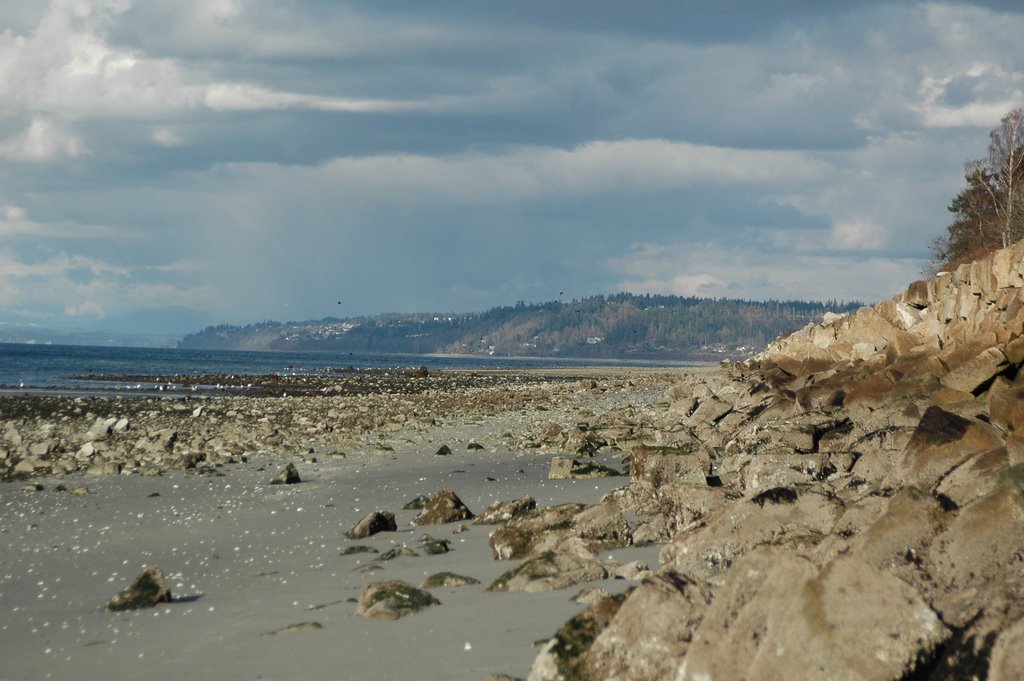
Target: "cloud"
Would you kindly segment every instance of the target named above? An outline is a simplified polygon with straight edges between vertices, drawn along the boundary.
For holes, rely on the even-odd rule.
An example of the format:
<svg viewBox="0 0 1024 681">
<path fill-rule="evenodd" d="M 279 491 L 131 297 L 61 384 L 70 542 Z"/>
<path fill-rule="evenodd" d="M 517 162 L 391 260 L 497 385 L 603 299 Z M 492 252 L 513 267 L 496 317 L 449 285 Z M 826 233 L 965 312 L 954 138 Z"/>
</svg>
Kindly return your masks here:
<svg viewBox="0 0 1024 681">
<path fill-rule="evenodd" d="M 35 162 L 50 161 L 62 158 L 76 158 L 86 153 L 84 142 L 60 123 L 42 118 L 34 118 L 26 130 L 0 144 L 0 156 L 19 161 L 30 161 Z"/>
<path fill-rule="evenodd" d="M 190 265 L 173 263 L 153 268 L 120 265 L 95 257 L 61 252 L 44 259 L 28 260 L 8 250 L 0 250 L 0 310 L 0 314 L 18 317 L 48 315 L 53 322 L 61 315 L 94 321 L 135 309 L 166 306 L 171 303 L 201 307 L 208 305 L 211 292 L 204 283 L 183 284 L 173 278 L 168 281 L 152 280 L 153 276 L 172 276 L 194 269 Z"/>
<path fill-rule="evenodd" d="M 930 240 L 949 220 L 945 207 L 961 186 L 963 160 L 984 154 L 986 135 L 1024 90 L 1023 14 L 965 2 L 782 3 L 733 2 L 697 7 L 657 1 L 643 12 L 603 0 L 587 13 L 534 3 L 340 3 L 315 0 L 59 0 L 0 8 L 0 241 L 7 257 L 0 272 L 0 308 L 36 306 L 53 314 L 119 314 L 110 307 L 176 303 L 182 295 L 231 321 L 336 314 L 337 291 L 359 290 L 360 313 L 394 309 L 470 309 L 522 299 L 548 299 L 562 290 L 584 295 L 626 286 L 636 290 L 758 297 L 881 297 L 905 277 L 916 277 Z"/>
<path fill-rule="evenodd" d="M 800 152 L 734 149 L 655 139 L 639 140 L 595 141 L 569 149 L 529 147 L 498 154 L 464 154 L 451 156 L 387 155 L 336 158 L 316 168 L 282 169 L 268 164 L 232 164 L 228 167 L 233 175 L 255 183 L 270 175 L 303 177 L 311 189 L 319 190 L 328 186 L 344 187 L 358 197 L 362 192 L 393 194 L 412 191 L 425 200 L 436 199 L 476 202 L 540 199 L 552 196 L 655 192 L 694 186 L 721 185 L 743 185 L 818 184 L 834 174 L 833 166 Z"/>
<path fill-rule="evenodd" d="M 15 35 L 9 30 L 0 35 L 0 114 L 14 115 L 43 112 L 69 120 L 88 118 L 140 119 L 163 121 L 177 116 L 192 115 L 204 107 L 215 112 L 275 110 L 294 108 L 341 112 L 387 112 L 423 108 L 428 104 L 379 98 L 352 98 L 291 92 L 249 82 L 215 79 L 175 57 L 151 57 L 140 51 L 111 42 L 109 34 L 129 8 L 131 3 L 95 0 L 54 0 L 31 35 Z M 241 2 L 200 3 L 197 20 L 217 23 L 231 20 L 242 12 Z M 45 154 L 36 147 L 29 151 L 38 160 L 57 158 L 57 154 Z M 37 129 L 54 123 L 34 121 L 30 133 L 36 137 L 43 133 Z"/>
<path fill-rule="evenodd" d="M 833 224 L 829 243 L 830 247 L 837 250 L 856 251 L 881 249 L 885 245 L 886 233 L 883 227 L 868 220 L 860 219 L 841 220 Z"/>
<path fill-rule="evenodd" d="M 177 129 L 167 126 L 157 126 L 152 131 L 150 137 L 155 144 L 164 147 L 176 147 L 184 144 L 184 137 Z"/>
<path fill-rule="evenodd" d="M 835 299 L 873 302 L 893 296 L 919 274 L 920 260 L 879 255 L 854 260 L 839 254 L 766 253 L 741 243 L 732 245 L 716 242 L 703 245 L 678 243 L 655 253 L 640 247 L 608 262 L 610 269 L 620 274 L 618 289 L 637 293 L 655 292 L 714 297 L 820 300 Z"/>
<path fill-rule="evenodd" d="M 254 85 L 241 83 L 220 83 L 206 86 L 204 104 L 214 111 L 251 111 L 296 108 L 306 108 L 324 111 L 347 112 L 391 112 L 412 110 L 425 107 L 424 103 L 381 100 L 370 100 L 341 98 L 276 91 Z"/>
<path fill-rule="evenodd" d="M 89 224 L 67 220 L 56 222 L 41 222 L 30 219 L 26 210 L 22 207 L 11 204 L 0 204 L 0 236 L 12 243 L 17 239 L 34 241 L 60 239 L 70 239 L 78 241 L 104 241 L 112 239 L 127 240 L 136 240 L 138 236 L 132 234 L 130 230 L 119 229 L 104 225 Z"/>
</svg>

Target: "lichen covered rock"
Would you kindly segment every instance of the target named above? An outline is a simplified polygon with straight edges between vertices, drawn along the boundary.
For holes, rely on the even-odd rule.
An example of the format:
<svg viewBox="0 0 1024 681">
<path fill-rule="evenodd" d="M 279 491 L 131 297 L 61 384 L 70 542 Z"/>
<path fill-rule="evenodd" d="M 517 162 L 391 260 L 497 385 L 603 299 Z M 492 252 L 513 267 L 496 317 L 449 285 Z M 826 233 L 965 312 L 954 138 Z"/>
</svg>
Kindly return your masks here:
<svg viewBox="0 0 1024 681">
<path fill-rule="evenodd" d="M 370 619 L 393 620 L 416 613 L 430 606 L 440 605 L 440 601 L 426 591 L 399 580 L 388 580 L 369 584 L 364 587 L 359 598 L 356 614 Z"/>
<path fill-rule="evenodd" d="M 474 515 L 456 494 L 455 492 L 448 488 L 442 488 L 426 504 L 419 515 L 412 521 L 412 525 L 443 524 L 473 519 Z"/>
<path fill-rule="evenodd" d="M 130 586 L 109 600 L 106 606 L 107 611 L 120 611 L 153 607 L 159 603 L 172 601 L 171 593 L 162 570 L 157 566 L 146 566 L 143 571 Z"/>
</svg>

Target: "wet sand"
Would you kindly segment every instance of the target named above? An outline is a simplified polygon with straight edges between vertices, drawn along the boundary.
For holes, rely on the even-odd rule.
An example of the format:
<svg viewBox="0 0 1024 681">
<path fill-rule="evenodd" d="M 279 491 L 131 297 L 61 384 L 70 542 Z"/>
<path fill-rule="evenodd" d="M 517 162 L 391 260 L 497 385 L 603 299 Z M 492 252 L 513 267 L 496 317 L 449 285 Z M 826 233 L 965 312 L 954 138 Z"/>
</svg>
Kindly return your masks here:
<svg viewBox="0 0 1024 681">
<path fill-rule="evenodd" d="M 492 502 L 532 495 L 540 506 L 569 502 L 593 503 L 629 479 L 547 480 L 552 451 L 516 450 L 499 437 L 538 415 L 511 410 L 448 419 L 439 427 L 388 433 L 393 452 L 365 445 L 338 456 L 305 457 L 261 455 L 217 468 L 224 477 L 208 477 L 175 470 L 158 477 L 73 475 L 33 480 L 45 489 L 27 493 L 20 483 L 0 484 L 0 680 L 15 681 L 38 679 L 482 679 L 497 672 L 525 678 L 541 642 L 583 607 L 569 600 L 580 588 L 544 593 L 485 593 L 486 586 L 516 562 L 493 560 L 486 540 L 493 527 L 466 524 L 467 531 L 453 534 L 458 525 L 409 526 L 417 512 L 400 510 L 408 500 L 450 486 L 476 514 Z M 401 579 L 417 585 L 426 577 L 445 570 L 476 578 L 482 584 L 432 590 L 442 605 L 393 622 L 370 621 L 353 614 L 361 588 L 372 580 Z M 150 609 L 116 614 L 103 611 L 106 600 L 128 585 L 147 563 L 159 565 L 167 575 L 175 601 Z M 543 420 L 569 424 L 584 415 L 629 405 L 640 408 L 663 391 L 660 385 L 632 393 L 586 394 L 544 409 Z M 452 542 L 452 552 L 438 556 L 402 557 L 382 564 L 382 569 L 365 571 L 375 554 L 340 555 L 354 543 L 383 550 L 404 544 L 414 549 L 424 533 Z M 375 508 L 395 512 L 400 530 L 353 542 L 343 532 Z M 294 485 L 269 485 L 269 481 L 287 462 L 295 462 L 304 482 Z M 656 566 L 657 547 L 612 552 L 620 563 L 640 558 Z M 315 621 L 322 627 L 288 634 L 272 634 L 287 626 Z M 91 493 L 80 497 L 56 490 L 57 485 L 87 485 Z M 615 593 L 631 586 L 623 579 L 593 583 Z M 597 461 L 622 469 L 614 454 L 597 455 Z M 452 448 L 451 456 L 434 455 L 441 443 Z M 482 451 L 466 450 L 470 440 L 485 444 Z"/>
</svg>

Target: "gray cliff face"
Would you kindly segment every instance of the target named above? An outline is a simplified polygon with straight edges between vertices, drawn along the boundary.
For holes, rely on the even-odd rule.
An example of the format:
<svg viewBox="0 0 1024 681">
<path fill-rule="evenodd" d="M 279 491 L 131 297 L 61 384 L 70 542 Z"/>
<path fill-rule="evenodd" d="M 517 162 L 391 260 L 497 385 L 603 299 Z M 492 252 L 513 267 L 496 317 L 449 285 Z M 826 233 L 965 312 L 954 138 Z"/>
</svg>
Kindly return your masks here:
<svg viewBox="0 0 1024 681">
<path fill-rule="evenodd" d="M 1024 242 L 927 281 L 915 282 L 894 299 L 841 316 L 835 315 L 780 339 L 751 360 L 690 377 L 666 393 L 661 416 L 632 449 L 631 484 L 605 499 L 640 517 L 632 538 L 663 543 L 659 568 L 580 641 L 567 624 L 537 658 L 529 679 L 736 679 L 1000 679 L 1021 677 L 1024 653 L 1016 644 L 1024 627 L 1024 335 Z"/>
</svg>

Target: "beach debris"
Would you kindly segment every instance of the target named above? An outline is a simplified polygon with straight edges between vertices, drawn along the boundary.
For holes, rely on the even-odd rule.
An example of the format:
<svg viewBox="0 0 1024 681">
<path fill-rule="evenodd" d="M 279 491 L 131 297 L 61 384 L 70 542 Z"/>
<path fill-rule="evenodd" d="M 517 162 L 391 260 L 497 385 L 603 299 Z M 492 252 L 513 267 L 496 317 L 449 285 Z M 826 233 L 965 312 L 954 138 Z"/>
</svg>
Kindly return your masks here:
<svg viewBox="0 0 1024 681">
<path fill-rule="evenodd" d="M 425 589 L 464 586 L 480 584 L 479 580 L 471 577 L 459 575 L 451 572 L 445 571 L 430 576 L 425 579 L 420 588 Z"/>
<path fill-rule="evenodd" d="M 361 593 L 355 614 L 372 619 L 393 620 L 416 613 L 428 607 L 441 604 L 439 600 L 426 591 L 399 580 L 386 580 L 365 585 Z"/>
<path fill-rule="evenodd" d="M 518 516 L 528 511 L 536 509 L 536 501 L 531 495 L 518 499 L 494 502 L 490 505 L 474 520 L 472 524 L 485 525 L 491 525 L 505 523 Z"/>
<path fill-rule="evenodd" d="M 486 449 L 483 445 L 475 441 L 470 441 L 467 446 L 467 450 L 474 451 L 478 451 Z"/>
<path fill-rule="evenodd" d="M 144 567 L 143 571 L 130 586 L 109 600 L 106 606 L 107 611 L 120 611 L 152 607 L 163 602 L 171 602 L 172 598 L 171 593 L 162 570 L 158 566 L 150 565 Z"/>
<path fill-rule="evenodd" d="M 394 514 L 387 511 L 374 510 L 365 516 L 346 532 L 346 536 L 351 539 L 362 539 L 381 532 L 398 530 Z"/>
<path fill-rule="evenodd" d="M 269 483 L 273 485 L 286 484 L 295 484 L 301 482 L 301 479 L 298 471 L 293 463 L 289 463 L 285 468 L 280 471 L 276 477 Z"/>
<path fill-rule="evenodd" d="M 444 456 L 451 455 L 452 451 L 449 446 L 445 444 L 436 450 L 435 456 Z"/>
<path fill-rule="evenodd" d="M 442 524 L 473 519 L 474 515 L 451 488 L 442 488 L 428 502 L 417 517 L 412 521 L 412 525 Z"/>
<path fill-rule="evenodd" d="M 267 635 L 285 635 L 303 632 L 323 629 L 323 625 L 321 623 L 315 621 L 305 622 L 290 625 L 267 633 Z"/>
</svg>

